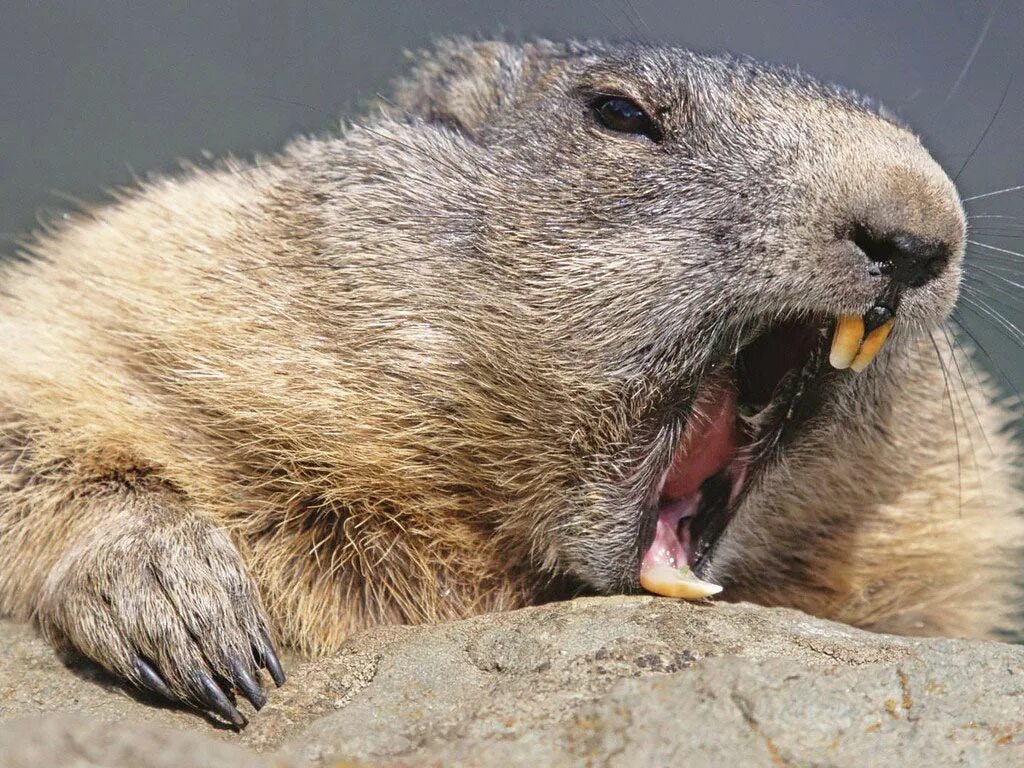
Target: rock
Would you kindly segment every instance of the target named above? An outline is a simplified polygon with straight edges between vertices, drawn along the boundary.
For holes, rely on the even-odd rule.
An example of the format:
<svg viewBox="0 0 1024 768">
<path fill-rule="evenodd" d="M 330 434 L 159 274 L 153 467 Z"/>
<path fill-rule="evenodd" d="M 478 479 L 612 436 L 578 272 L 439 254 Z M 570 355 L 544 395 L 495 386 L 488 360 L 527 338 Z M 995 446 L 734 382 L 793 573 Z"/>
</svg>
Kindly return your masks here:
<svg viewBox="0 0 1024 768">
<path fill-rule="evenodd" d="M 1024 648 L 999 643 L 905 638 L 868 633 L 787 610 L 728 604 L 698 605 L 651 597 L 588 598 L 432 627 L 385 627 L 358 635 L 336 656 L 316 661 L 286 659 L 289 681 L 239 735 L 188 711 L 155 707 L 152 699 L 135 696 L 90 667 L 66 667 L 28 627 L 0 622 L 0 765 L 5 766 L 276 766 L 604 766 L 671 765 L 703 766 L 1024 765 Z"/>
</svg>

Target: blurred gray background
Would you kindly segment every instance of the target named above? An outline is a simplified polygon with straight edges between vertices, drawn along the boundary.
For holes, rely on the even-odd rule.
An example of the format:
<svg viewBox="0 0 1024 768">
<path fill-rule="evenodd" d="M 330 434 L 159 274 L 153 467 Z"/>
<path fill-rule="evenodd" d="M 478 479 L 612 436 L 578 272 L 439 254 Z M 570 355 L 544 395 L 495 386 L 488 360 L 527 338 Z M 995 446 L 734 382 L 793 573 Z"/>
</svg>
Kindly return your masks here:
<svg viewBox="0 0 1024 768">
<path fill-rule="evenodd" d="M 942 163 L 955 175 L 965 198 L 1024 183 L 1024 1 L 967 0 L 808 2 L 781 0 L 602 0 L 567 2 L 548 0 L 335 0 L 331 2 L 92 0 L 17 2 L 0 0 L 0 253 L 8 253 L 37 220 L 81 200 L 103 200 L 104 190 L 150 171 L 172 169 L 179 158 L 273 151 L 295 132 L 331 129 L 340 115 L 352 115 L 404 67 L 403 51 L 425 46 L 436 36 L 458 33 L 476 35 L 637 38 L 703 49 L 728 49 L 790 64 L 876 95 L 915 127 Z M 960 306 L 963 318 L 994 359 L 981 363 L 1004 370 L 1008 387 L 1024 391 L 1024 348 L 1013 326 L 1024 323 L 1024 258 L 975 246 L 971 285 L 986 297 Z M 1024 249 L 1024 191 L 988 197 L 969 203 L 976 238 L 1008 251 Z"/>
</svg>

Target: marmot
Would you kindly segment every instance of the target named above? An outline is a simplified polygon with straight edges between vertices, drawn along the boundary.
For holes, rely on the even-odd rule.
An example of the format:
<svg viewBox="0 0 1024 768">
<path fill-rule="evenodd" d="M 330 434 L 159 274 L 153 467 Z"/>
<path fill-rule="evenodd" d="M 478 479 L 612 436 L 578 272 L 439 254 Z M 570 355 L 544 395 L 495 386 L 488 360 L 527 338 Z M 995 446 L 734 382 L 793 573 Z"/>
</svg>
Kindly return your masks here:
<svg viewBox="0 0 1024 768">
<path fill-rule="evenodd" d="M 1001 430 L 1009 420 L 989 386 L 962 387 L 942 325 L 958 294 L 966 220 L 955 186 L 912 133 L 884 109 L 850 91 L 748 59 L 636 44 L 452 41 L 423 55 L 389 100 L 337 134 L 297 139 L 275 157 L 200 168 L 154 180 L 37 235 L 3 271 L 0 320 L 0 611 L 34 620 L 53 644 L 80 652 L 123 678 L 242 724 L 231 689 L 262 706 L 261 666 L 284 681 L 270 639 L 314 654 L 336 649 L 354 630 L 384 622 L 436 622 L 578 592 L 609 593 L 671 589 L 658 570 L 693 569 L 697 583 L 730 599 L 788 606 L 875 630 L 986 637 L 1014 608 L 1021 496 L 1011 471 L 1020 454 Z"/>
</svg>

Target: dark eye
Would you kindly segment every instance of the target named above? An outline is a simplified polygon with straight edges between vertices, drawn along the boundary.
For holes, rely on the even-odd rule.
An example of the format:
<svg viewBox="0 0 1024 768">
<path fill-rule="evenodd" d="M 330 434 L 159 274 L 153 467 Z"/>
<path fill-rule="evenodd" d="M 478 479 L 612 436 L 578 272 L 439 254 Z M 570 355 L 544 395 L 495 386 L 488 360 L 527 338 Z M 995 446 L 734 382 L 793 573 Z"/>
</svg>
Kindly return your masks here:
<svg viewBox="0 0 1024 768">
<path fill-rule="evenodd" d="M 640 135 L 645 136 L 655 142 L 660 141 L 662 136 L 660 129 L 657 125 L 638 104 L 628 98 L 616 96 L 599 96 L 592 103 L 594 114 L 599 123 L 610 130 L 621 133 Z"/>
</svg>

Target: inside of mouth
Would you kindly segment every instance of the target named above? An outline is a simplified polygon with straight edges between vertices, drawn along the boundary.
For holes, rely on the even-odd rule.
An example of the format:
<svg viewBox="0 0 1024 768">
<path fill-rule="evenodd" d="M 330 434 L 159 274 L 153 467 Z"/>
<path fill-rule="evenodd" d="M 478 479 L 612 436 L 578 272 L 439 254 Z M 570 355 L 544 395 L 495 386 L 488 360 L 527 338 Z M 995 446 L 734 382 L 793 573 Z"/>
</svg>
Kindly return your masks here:
<svg viewBox="0 0 1024 768">
<path fill-rule="evenodd" d="M 694 568 L 709 543 L 721 533 L 728 521 L 730 512 L 746 481 L 752 458 L 753 448 L 763 428 L 759 420 L 783 389 L 791 373 L 801 370 L 807 363 L 820 336 L 817 327 L 808 321 L 773 324 L 744 345 L 733 359 L 705 378 L 696 395 L 684 432 L 670 464 L 662 476 L 657 501 L 657 521 L 653 540 L 643 554 L 641 570 L 661 566 Z"/>
</svg>

